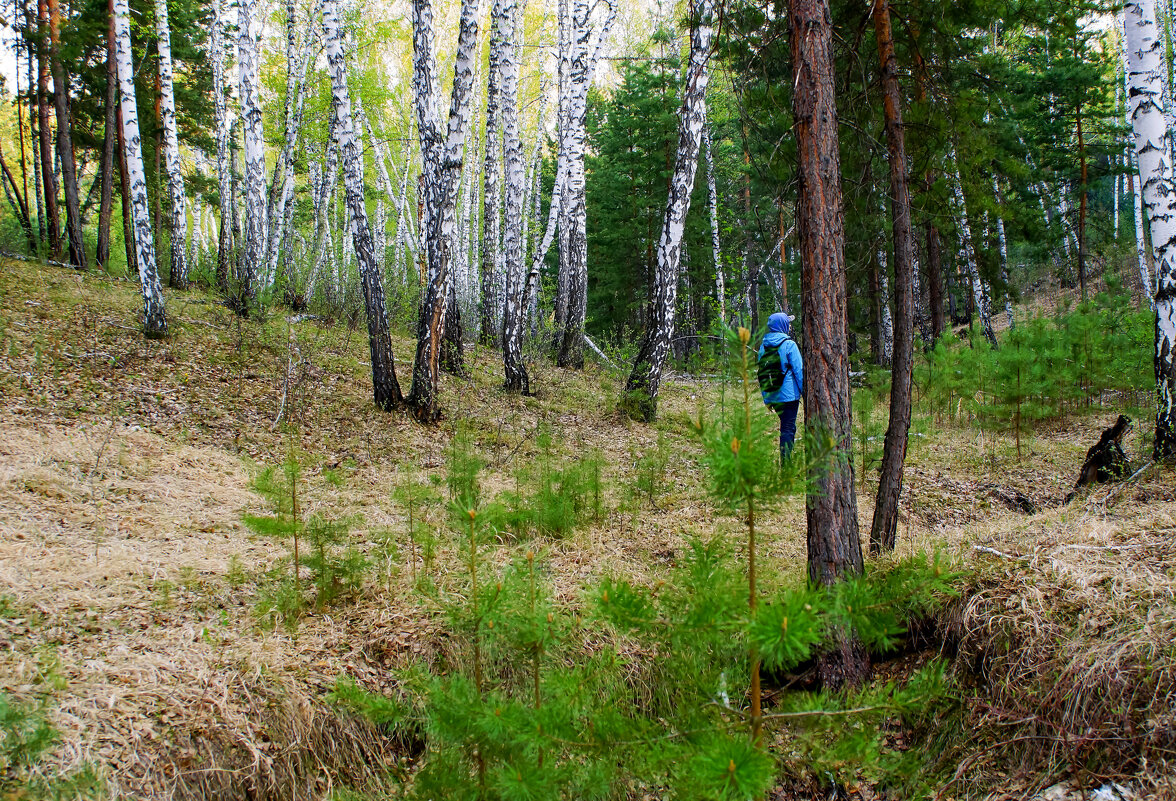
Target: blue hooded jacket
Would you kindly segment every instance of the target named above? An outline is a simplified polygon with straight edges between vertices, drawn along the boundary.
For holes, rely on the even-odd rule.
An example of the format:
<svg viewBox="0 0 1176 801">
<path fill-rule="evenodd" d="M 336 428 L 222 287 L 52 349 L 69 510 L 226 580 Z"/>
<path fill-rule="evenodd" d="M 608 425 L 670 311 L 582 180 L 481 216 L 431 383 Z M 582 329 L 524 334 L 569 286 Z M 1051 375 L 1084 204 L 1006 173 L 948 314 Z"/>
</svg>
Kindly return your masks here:
<svg viewBox="0 0 1176 801">
<path fill-rule="evenodd" d="M 768 331 L 763 340 L 758 352 L 758 357 L 763 358 L 766 348 L 779 346 L 781 365 L 784 372 L 784 381 L 780 389 L 773 393 L 762 392 L 763 402 L 770 406 L 774 404 L 795 401 L 802 398 L 804 386 L 803 361 L 799 348 L 790 336 L 790 317 L 783 313 L 773 313 L 768 320 Z"/>
</svg>

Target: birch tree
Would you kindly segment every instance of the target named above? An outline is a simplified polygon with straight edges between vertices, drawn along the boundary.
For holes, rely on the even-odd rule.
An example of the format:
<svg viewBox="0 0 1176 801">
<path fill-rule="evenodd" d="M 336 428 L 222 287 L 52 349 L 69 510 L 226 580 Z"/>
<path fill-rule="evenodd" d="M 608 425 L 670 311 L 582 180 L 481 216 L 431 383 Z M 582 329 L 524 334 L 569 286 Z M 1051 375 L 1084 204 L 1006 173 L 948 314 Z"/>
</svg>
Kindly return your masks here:
<svg viewBox="0 0 1176 801">
<path fill-rule="evenodd" d="M 244 239 L 239 265 L 238 278 L 240 285 L 237 298 L 238 311 L 246 314 L 256 305 L 258 289 L 257 282 L 258 268 L 265 264 L 266 238 L 265 146 L 263 131 L 263 118 L 260 95 L 260 61 L 259 46 L 262 20 L 255 15 L 257 0 L 238 0 L 238 61 L 239 89 L 244 139 L 245 218 Z"/>
<path fill-rule="evenodd" d="M 50 70 L 47 61 L 50 49 L 49 34 L 49 21 L 47 0 L 38 0 L 38 33 L 36 37 L 38 69 L 37 89 L 38 99 L 38 134 L 41 182 L 44 198 L 45 218 L 49 249 L 53 257 L 57 258 L 60 252 L 60 226 L 57 199 L 57 178 L 55 170 L 50 122 Z"/>
<path fill-rule="evenodd" d="M 1128 184 L 1133 200 L 1136 257 L 1143 293 L 1150 305 L 1154 310 L 1154 288 L 1146 256 L 1147 242 L 1143 222 L 1142 183 L 1138 175 L 1138 165 L 1133 146 L 1129 146 L 1124 155 L 1125 164 L 1128 168 Z M 1128 60 L 1126 33 L 1126 13 L 1124 8 L 1119 14 L 1119 23 L 1124 35 L 1123 47 L 1120 52 L 1125 94 L 1124 111 L 1124 122 L 1131 127 L 1130 88 L 1130 72 Z"/>
<path fill-rule="evenodd" d="M 667 206 L 659 241 L 653 302 L 649 322 L 625 390 L 630 414 L 649 422 L 656 416 L 659 388 L 673 330 L 683 236 L 693 188 L 705 119 L 706 91 L 709 79 L 708 64 L 714 36 L 713 20 L 714 0 L 697 0 L 693 7 L 697 22 L 691 33 L 690 57 L 679 115 L 679 139 Z"/>
<path fill-rule="evenodd" d="M 365 208 L 363 173 L 363 154 L 352 116 L 343 46 L 343 30 L 338 18 L 334 0 L 324 0 L 322 9 L 326 56 L 332 91 L 333 122 L 343 174 L 348 221 L 362 284 L 368 327 L 374 400 L 378 408 L 388 412 L 402 403 L 402 395 L 396 376 L 388 324 L 383 284 Z"/>
<path fill-rule="evenodd" d="M 956 207 L 955 211 L 960 238 L 962 260 L 967 268 L 977 315 L 980 319 L 981 332 L 994 348 L 998 346 L 991 322 L 991 304 L 989 292 L 979 272 L 978 264 L 972 238 L 970 226 L 957 158 L 953 146 L 951 154 L 951 160 L 954 166 L 954 179 L 953 190 Z"/>
<path fill-rule="evenodd" d="M 167 0 L 155 0 L 155 16 L 159 62 L 160 94 L 160 121 L 163 132 L 164 156 L 170 206 L 170 225 L 171 259 L 170 284 L 184 290 L 188 285 L 188 268 L 185 258 L 184 246 L 187 238 L 187 214 L 182 171 L 180 159 L 174 88 Z"/>
<path fill-rule="evenodd" d="M 462 165 L 462 154 L 469 113 L 468 100 L 473 81 L 473 60 L 477 38 L 478 0 L 462 0 L 454 78 L 447 129 L 443 132 L 437 103 L 435 55 L 433 49 L 434 18 L 431 0 L 413 0 L 414 91 L 422 160 L 421 182 L 424 206 L 421 224 L 427 270 L 426 288 L 418 324 L 418 343 L 408 404 L 420 421 L 434 421 L 439 416 L 438 399 L 443 342 L 448 331 L 452 340 L 458 310 L 451 300 L 454 296 L 451 257 L 456 221 L 456 202 Z M 458 327 L 457 342 L 450 346 L 450 359 L 460 355 L 460 336 Z M 446 321 L 450 313 L 456 318 Z"/>
<path fill-rule="evenodd" d="M 164 300 L 158 274 L 149 209 L 148 193 L 142 157 L 134 81 L 128 0 L 113 0 L 117 67 L 120 87 L 122 136 L 128 175 L 130 203 L 133 220 L 133 235 L 136 257 L 144 303 L 144 332 L 150 338 L 160 338 L 168 334 Z"/>
<path fill-rule="evenodd" d="M 483 202 L 479 323 L 479 342 L 485 346 L 495 346 L 501 342 L 501 329 L 498 311 L 496 282 L 500 261 L 500 194 L 499 181 L 501 145 L 500 123 L 500 81 L 502 52 L 504 39 L 500 23 L 503 17 L 502 0 L 493 0 L 487 85 L 483 181 Z"/>
<path fill-rule="evenodd" d="M 501 103 L 504 161 L 504 182 L 503 247 L 505 254 L 505 298 L 502 333 L 505 385 L 506 390 L 526 394 L 530 393 L 529 378 L 523 359 L 521 345 L 525 322 L 525 293 L 524 251 L 522 233 L 525 171 L 518 112 L 520 70 L 518 44 L 521 24 L 516 0 L 502 0 L 499 22 L 504 40 L 500 61 L 501 79 Z"/>
<path fill-rule="evenodd" d="M 1157 408 L 1154 455 L 1157 460 L 1176 458 L 1176 423 L 1173 419 L 1173 398 L 1176 393 L 1176 190 L 1168 140 L 1169 132 L 1164 119 L 1161 77 L 1162 63 L 1162 44 L 1159 38 L 1153 0 L 1139 0 L 1125 3 L 1125 22 L 1128 57 L 1128 94 L 1143 201 L 1150 219 L 1156 278 L 1154 301 L 1156 311 L 1154 360 L 1157 394 Z"/>
<path fill-rule="evenodd" d="M 219 210 L 219 227 L 216 271 L 218 287 L 227 294 L 230 290 L 230 280 L 234 271 L 232 267 L 234 246 L 232 173 L 230 161 L 230 129 L 225 88 L 226 82 L 226 38 L 225 33 L 227 0 L 213 0 L 213 23 L 210 46 L 213 76 L 214 123 L 215 127 Z"/>
<path fill-rule="evenodd" d="M 718 200 L 714 166 L 715 158 L 709 124 L 704 124 L 703 133 L 703 142 L 707 155 L 707 170 L 708 198 L 712 243 L 712 252 L 715 275 L 715 292 L 720 322 L 725 324 L 726 320 L 725 287 L 721 256 L 719 220 L 718 215 Z"/>
</svg>

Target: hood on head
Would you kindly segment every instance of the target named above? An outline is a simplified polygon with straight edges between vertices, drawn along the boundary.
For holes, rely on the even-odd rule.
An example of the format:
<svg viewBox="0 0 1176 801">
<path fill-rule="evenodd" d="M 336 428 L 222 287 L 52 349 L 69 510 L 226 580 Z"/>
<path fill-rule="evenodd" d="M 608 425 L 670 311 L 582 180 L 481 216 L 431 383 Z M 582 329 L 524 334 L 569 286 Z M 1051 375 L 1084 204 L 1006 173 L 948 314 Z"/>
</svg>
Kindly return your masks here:
<svg viewBox="0 0 1176 801">
<path fill-rule="evenodd" d="M 790 333 L 790 325 L 794 317 L 785 313 L 777 312 L 769 316 L 767 327 L 768 333 L 786 334 Z"/>
</svg>

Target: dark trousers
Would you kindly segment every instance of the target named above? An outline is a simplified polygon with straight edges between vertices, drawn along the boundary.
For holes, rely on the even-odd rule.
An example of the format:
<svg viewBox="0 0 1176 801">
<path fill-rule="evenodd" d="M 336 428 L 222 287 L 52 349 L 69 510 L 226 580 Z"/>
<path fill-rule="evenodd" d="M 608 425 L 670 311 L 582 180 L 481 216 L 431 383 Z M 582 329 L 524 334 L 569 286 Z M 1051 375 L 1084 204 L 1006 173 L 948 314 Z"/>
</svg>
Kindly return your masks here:
<svg viewBox="0 0 1176 801">
<path fill-rule="evenodd" d="M 780 420 L 780 451 L 782 460 L 790 457 L 793 450 L 796 431 L 796 422 L 800 400 L 775 404 Z"/>
</svg>

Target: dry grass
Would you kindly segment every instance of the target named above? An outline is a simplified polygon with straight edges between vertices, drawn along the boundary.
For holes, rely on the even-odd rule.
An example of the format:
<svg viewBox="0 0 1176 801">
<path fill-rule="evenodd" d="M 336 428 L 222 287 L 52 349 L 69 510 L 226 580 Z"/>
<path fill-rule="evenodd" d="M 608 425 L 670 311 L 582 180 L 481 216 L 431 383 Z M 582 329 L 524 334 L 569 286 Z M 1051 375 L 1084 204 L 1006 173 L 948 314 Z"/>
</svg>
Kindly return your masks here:
<svg viewBox="0 0 1176 801">
<path fill-rule="evenodd" d="M 0 566 L 0 590 L 12 613 L 0 618 L 0 689 L 21 698 L 50 698 L 62 742 L 46 771 L 96 764 L 113 797 L 322 797 L 331 784 L 370 785 L 412 745 L 391 742 L 321 700 L 340 674 L 371 689 L 393 690 L 393 667 L 456 660 L 439 611 L 410 589 L 405 568 L 349 605 L 309 616 L 294 636 L 258 630 L 250 613 L 258 575 L 284 557 L 284 549 L 243 529 L 239 516 L 262 507 L 247 485 L 256 464 L 276 464 L 294 444 L 304 453 L 307 510 L 363 516 L 355 534 L 365 542 L 377 528 L 403 529 L 405 512 L 391 501 L 396 484 L 443 473 L 453 423 L 463 421 L 487 462 L 487 493 L 512 487 L 512 470 L 535 460 L 540 423 L 555 430 L 567 457 L 598 449 L 605 458 L 609 515 L 566 539 L 540 540 L 557 599 L 575 605 L 585 585 L 612 571 L 651 585 L 669 571 L 691 535 L 722 531 L 739 541 L 739 521 L 717 516 L 706 496 L 688 419 L 716 402 L 713 381 L 673 381 L 663 389 L 662 420 L 655 426 L 634 425 L 615 416 L 618 377 L 594 368 L 577 375 L 537 365 L 536 398 L 504 395 L 495 354 L 473 351 L 470 380 L 444 379 L 448 423 L 432 430 L 371 409 L 362 332 L 303 323 L 243 324 L 199 293 L 168 295 L 175 332 L 162 343 L 145 342 L 136 332 L 137 294 L 133 284 L 0 261 Z M 912 442 L 899 534 L 901 553 L 940 547 L 980 570 L 950 622 L 962 672 L 988 702 L 969 720 L 985 743 L 1032 736 L 992 751 L 959 753 L 961 780 L 1022 788 L 1098 755 L 1103 772 L 1149 782 L 1167 762 L 1171 722 L 1174 524 L 1173 474 L 1156 472 L 1106 504 L 1098 491 L 1060 509 L 1083 454 L 1106 421 L 1082 416 L 1038 433 L 1017 464 L 1010 442 L 951 425 L 930 427 Z M 762 520 L 764 586 L 794 581 L 805 572 L 804 504 L 794 498 Z M 632 482 L 636 458 L 654 448 L 660 434 L 673 450 L 662 497 L 621 512 L 622 486 Z M 297 345 L 292 437 L 277 426 L 290 352 L 286 342 Z M 435 578 L 444 585 L 458 560 L 451 544 L 443 544 Z M 1041 511 L 1031 516 L 1004 505 L 1010 490 L 1030 498 Z M 873 481 L 859 491 L 860 521 L 870 523 Z M 411 342 L 396 340 L 404 382 Z M 505 564 L 514 552 L 507 542 L 491 557 Z M 328 468 L 345 476 L 339 487 L 322 480 Z M 244 584 L 229 580 L 234 563 L 248 576 Z"/>
</svg>

